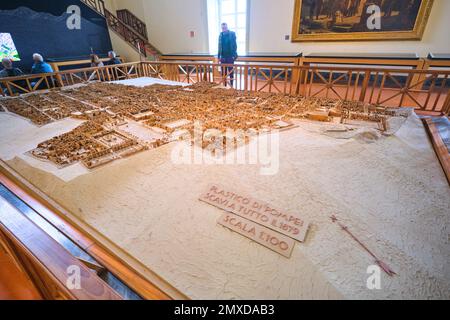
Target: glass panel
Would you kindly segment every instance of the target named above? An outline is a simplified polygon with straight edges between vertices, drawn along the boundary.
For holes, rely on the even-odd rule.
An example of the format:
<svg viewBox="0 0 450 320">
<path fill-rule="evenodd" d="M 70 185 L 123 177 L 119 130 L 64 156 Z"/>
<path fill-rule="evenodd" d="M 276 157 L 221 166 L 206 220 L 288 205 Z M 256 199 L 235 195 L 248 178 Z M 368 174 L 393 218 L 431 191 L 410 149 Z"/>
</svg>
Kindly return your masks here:
<svg viewBox="0 0 450 320">
<path fill-rule="evenodd" d="M 216 55 L 218 51 L 218 40 L 220 29 L 219 6 L 219 2 L 216 0 L 207 0 L 208 18 L 208 26 L 209 46 L 209 50 L 210 54 Z"/>
<path fill-rule="evenodd" d="M 235 4 L 235 0 L 222 0 L 221 8 L 222 14 L 230 14 L 235 12 L 236 11 Z"/>
</svg>

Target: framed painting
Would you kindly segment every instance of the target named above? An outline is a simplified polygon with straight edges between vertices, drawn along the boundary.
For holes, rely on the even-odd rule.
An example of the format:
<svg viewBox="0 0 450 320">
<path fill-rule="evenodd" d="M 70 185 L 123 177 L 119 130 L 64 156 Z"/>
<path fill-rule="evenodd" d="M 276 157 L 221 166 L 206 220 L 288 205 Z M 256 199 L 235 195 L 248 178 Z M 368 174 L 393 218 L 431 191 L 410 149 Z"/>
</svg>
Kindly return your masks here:
<svg viewBox="0 0 450 320">
<path fill-rule="evenodd" d="M 296 0 L 295 5 L 292 37 L 292 41 L 340 41 L 363 40 L 421 40 L 430 14 L 434 0 Z"/>
</svg>

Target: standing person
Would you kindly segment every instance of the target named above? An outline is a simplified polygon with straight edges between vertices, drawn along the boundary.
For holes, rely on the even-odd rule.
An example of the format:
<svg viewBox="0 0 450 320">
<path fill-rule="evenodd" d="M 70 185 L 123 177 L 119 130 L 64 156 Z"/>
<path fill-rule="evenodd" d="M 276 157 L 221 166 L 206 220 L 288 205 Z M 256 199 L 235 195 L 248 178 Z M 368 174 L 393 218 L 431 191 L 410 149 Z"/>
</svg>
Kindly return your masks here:
<svg viewBox="0 0 450 320">
<path fill-rule="evenodd" d="M 53 69 L 52 68 L 48 63 L 44 62 L 44 60 L 43 56 L 37 53 L 33 54 L 34 65 L 32 67 L 31 73 L 34 74 L 53 73 Z"/>
<path fill-rule="evenodd" d="M 236 34 L 228 29 L 227 23 L 222 23 L 222 31 L 219 37 L 219 50 L 218 57 L 221 64 L 234 64 L 234 63 L 238 56 L 237 53 L 237 45 Z M 229 73 L 230 77 L 230 83 L 232 87 L 234 83 L 234 67 L 222 67 L 222 75 L 225 79 Z M 225 80 L 225 86 L 227 86 L 227 82 Z"/>
</svg>

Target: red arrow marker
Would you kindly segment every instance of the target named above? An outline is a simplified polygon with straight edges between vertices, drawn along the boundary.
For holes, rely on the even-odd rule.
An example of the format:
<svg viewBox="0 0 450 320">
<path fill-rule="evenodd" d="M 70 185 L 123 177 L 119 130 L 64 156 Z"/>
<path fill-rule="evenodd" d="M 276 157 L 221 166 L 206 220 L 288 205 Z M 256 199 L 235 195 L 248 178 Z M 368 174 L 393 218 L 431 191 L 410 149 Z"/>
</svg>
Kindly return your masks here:
<svg viewBox="0 0 450 320">
<path fill-rule="evenodd" d="M 336 223 L 348 234 L 366 251 L 374 258 L 376 263 L 384 272 L 390 276 L 393 276 L 397 274 L 385 263 L 376 257 L 374 253 L 369 249 L 354 235 L 349 231 L 348 227 L 339 222 L 336 216 L 334 214 L 330 217 L 333 223 Z"/>
</svg>

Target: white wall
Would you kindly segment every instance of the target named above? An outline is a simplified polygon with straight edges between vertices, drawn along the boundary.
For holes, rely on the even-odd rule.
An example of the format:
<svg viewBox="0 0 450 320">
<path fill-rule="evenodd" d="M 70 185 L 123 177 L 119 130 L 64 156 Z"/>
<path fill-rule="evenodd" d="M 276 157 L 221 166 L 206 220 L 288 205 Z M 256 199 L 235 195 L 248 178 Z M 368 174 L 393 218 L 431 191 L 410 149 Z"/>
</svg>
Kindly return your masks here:
<svg viewBox="0 0 450 320">
<path fill-rule="evenodd" d="M 164 53 L 199 53 L 208 51 L 208 36 L 206 8 L 206 0 L 107 0 L 109 9 L 117 10 L 125 8 L 129 10 L 146 23 L 150 42 Z M 194 37 L 189 36 L 192 30 L 194 33 Z"/>
<path fill-rule="evenodd" d="M 208 52 L 208 46 L 207 20 L 206 9 L 206 0 L 148 0 L 144 2 L 144 8 L 147 18 L 147 24 L 150 40 L 156 47 L 164 53 L 187 52 Z M 195 38 L 190 38 L 190 31 L 195 31 Z"/>
<path fill-rule="evenodd" d="M 140 59 L 139 53 L 135 50 L 125 41 L 121 38 L 114 32 L 109 29 L 109 33 L 110 35 L 111 41 L 114 51 L 128 62 L 139 61 Z M 117 9 L 116 5 L 115 0 L 104 0 L 105 6 L 106 9 L 115 14 Z"/>
<path fill-rule="evenodd" d="M 419 41 L 383 41 L 361 42 L 298 42 L 294 43 L 285 39 L 285 35 L 291 35 L 294 5 L 295 0 L 249 0 L 249 52 L 356 52 L 368 53 L 387 52 L 398 53 L 405 52 L 417 53 L 425 57 L 429 52 L 444 53 L 450 53 L 450 0 L 435 0 L 431 15 L 423 39 Z M 164 53 L 208 53 L 208 41 L 206 0 L 108 0 L 109 4 L 114 10 L 123 8 L 127 8 L 146 22 L 151 43 Z M 195 31 L 195 38 L 190 38 L 190 31 Z"/>
</svg>

